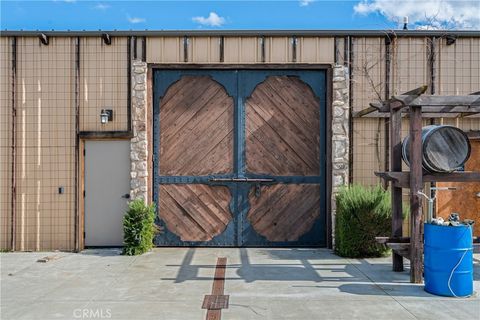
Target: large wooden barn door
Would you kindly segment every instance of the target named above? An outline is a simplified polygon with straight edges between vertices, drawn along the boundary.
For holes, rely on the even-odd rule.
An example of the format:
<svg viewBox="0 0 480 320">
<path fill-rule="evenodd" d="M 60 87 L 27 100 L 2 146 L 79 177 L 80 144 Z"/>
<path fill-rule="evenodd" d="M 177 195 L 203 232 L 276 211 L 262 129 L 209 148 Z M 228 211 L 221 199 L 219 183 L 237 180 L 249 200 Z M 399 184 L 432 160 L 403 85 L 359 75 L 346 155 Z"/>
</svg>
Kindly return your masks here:
<svg viewBox="0 0 480 320">
<path fill-rule="evenodd" d="M 319 71 L 266 71 L 254 70 L 232 71 L 173 70 L 156 72 L 154 79 L 154 197 L 158 207 L 158 223 L 163 230 L 156 238 L 157 245 L 246 246 L 324 246 L 325 240 L 325 74 Z"/>
<path fill-rule="evenodd" d="M 263 245 L 270 246 L 316 246 L 325 245 L 325 107 L 324 74 L 320 72 L 269 72 L 263 71 L 249 72 L 245 71 L 240 74 L 240 81 L 248 84 L 241 94 L 245 94 L 245 174 L 247 178 L 272 181 L 253 185 L 240 201 L 240 218 L 242 225 L 242 245 L 249 246 Z"/>
</svg>

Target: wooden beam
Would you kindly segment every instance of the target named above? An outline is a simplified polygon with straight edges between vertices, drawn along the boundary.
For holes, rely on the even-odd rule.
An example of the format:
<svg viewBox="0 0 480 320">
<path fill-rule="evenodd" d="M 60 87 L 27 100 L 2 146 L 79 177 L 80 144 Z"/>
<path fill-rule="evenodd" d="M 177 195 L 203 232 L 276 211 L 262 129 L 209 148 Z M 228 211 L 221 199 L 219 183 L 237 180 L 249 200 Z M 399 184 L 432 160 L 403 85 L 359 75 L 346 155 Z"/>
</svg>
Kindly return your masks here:
<svg viewBox="0 0 480 320">
<path fill-rule="evenodd" d="M 469 139 L 480 139 L 480 130 L 474 130 L 466 132 L 467 135 Z"/>
<path fill-rule="evenodd" d="M 381 102 L 373 102 L 369 103 L 370 107 L 374 108 L 375 110 L 379 110 L 383 108 L 384 106 L 385 105 Z"/>
<path fill-rule="evenodd" d="M 428 87 L 427 85 L 422 85 L 424 86 L 421 86 L 412 90 L 406 92 L 401 95 L 418 96 L 423 94 L 427 91 Z"/>
<path fill-rule="evenodd" d="M 420 87 L 404 93 L 399 96 L 404 97 L 402 96 L 408 97 L 405 101 L 397 99 L 393 96 L 392 99 L 378 103 L 370 103 L 370 106 L 375 108 L 382 112 L 389 112 L 391 108 L 401 108 L 407 106 L 409 102 L 415 100 L 419 96 L 426 92 L 428 87 L 429 86 L 425 85 Z"/>
<path fill-rule="evenodd" d="M 480 108 L 476 107 L 472 107 L 472 108 L 460 106 L 461 107 L 452 107 L 451 111 L 445 112 L 437 110 L 431 110 L 431 108 L 425 107 L 422 111 L 422 118 L 458 118 L 465 117 L 474 118 L 479 117 L 480 112 Z M 355 118 L 386 118 L 390 117 L 389 113 L 381 112 L 376 110 L 363 114 L 359 114 L 362 112 L 367 110 L 368 108 L 361 111 L 354 113 L 353 116 Z M 402 112 L 402 118 L 408 118 L 409 116 L 407 112 Z"/>
<path fill-rule="evenodd" d="M 403 188 L 409 188 L 409 172 L 398 172 L 393 171 L 389 172 L 374 172 L 374 174 L 382 179 L 393 182 L 396 187 Z"/>
<path fill-rule="evenodd" d="M 427 91 L 428 86 L 426 85 L 420 87 L 413 90 L 407 92 L 399 96 L 403 97 L 405 98 L 401 100 L 397 98 L 397 96 L 392 97 L 389 104 L 391 109 L 392 108 L 400 108 L 405 107 L 410 105 L 410 102 L 414 100 Z M 395 102 L 399 102 L 401 104 L 394 104 Z"/>
<path fill-rule="evenodd" d="M 357 112 L 353 112 L 353 117 L 355 118 L 362 117 L 373 112 L 374 112 L 378 110 L 376 107 L 371 106 L 369 107 Z"/>
<path fill-rule="evenodd" d="M 464 171 L 457 171 L 459 172 L 443 173 L 432 173 L 424 172 L 422 178 L 423 182 L 480 182 L 480 172 Z M 410 179 L 409 181 L 410 171 L 397 172 L 393 171 L 391 172 L 374 172 L 376 176 L 377 176 L 388 181 L 392 181 L 396 185 L 399 187 L 408 188 L 410 187 Z"/>
<path fill-rule="evenodd" d="M 380 244 L 393 243 L 409 243 L 410 241 L 410 237 L 375 237 L 376 242 Z"/>
<path fill-rule="evenodd" d="M 422 204 L 419 192 L 423 189 L 422 168 L 422 128 L 421 107 L 410 106 L 410 134 L 409 136 L 410 142 L 410 217 L 411 221 L 410 226 L 410 234 L 411 238 L 410 247 L 410 259 L 411 263 L 410 276 L 411 283 L 422 283 L 423 252 L 422 220 Z"/>
<path fill-rule="evenodd" d="M 392 249 L 394 255 L 397 255 L 403 258 L 411 259 L 410 250 L 410 243 L 389 243 L 391 242 L 385 244 Z M 421 267 L 423 270 L 423 265 Z"/>
<path fill-rule="evenodd" d="M 390 149 L 391 159 L 390 168 L 394 171 L 401 171 L 402 167 L 402 162 L 401 158 L 402 152 L 401 129 L 402 125 L 401 113 L 401 109 L 392 109 L 390 112 Z M 392 237 L 401 237 L 403 234 L 403 218 L 402 189 L 392 182 L 391 189 L 392 219 Z M 396 272 L 400 272 L 404 270 L 403 260 L 402 256 L 394 252 L 392 256 L 392 269 Z"/>
<path fill-rule="evenodd" d="M 421 96 L 403 95 L 393 96 L 393 99 L 402 102 L 406 106 L 437 107 L 443 107 L 466 106 L 480 106 L 480 95 L 459 95 L 441 96 L 425 95 Z"/>
</svg>

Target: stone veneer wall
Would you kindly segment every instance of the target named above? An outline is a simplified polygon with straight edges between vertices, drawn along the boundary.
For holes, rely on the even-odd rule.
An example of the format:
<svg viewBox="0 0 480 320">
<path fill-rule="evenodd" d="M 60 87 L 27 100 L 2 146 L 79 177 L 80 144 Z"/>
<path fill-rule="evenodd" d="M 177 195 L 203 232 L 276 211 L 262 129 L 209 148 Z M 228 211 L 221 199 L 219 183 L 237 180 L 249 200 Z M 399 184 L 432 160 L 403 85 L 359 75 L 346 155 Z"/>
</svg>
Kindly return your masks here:
<svg viewBox="0 0 480 320">
<path fill-rule="evenodd" d="M 348 184 L 349 179 L 349 107 L 349 75 L 348 68 L 341 65 L 335 65 L 333 68 L 333 87 L 332 110 L 332 185 L 331 206 L 332 228 L 332 241 L 334 247 L 336 201 L 335 200 L 336 195 L 341 187 Z"/>
<path fill-rule="evenodd" d="M 332 111 L 332 193 L 331 201 L 332 219 L 332 235 L 334 241 L 334 230 L 336 206 L 335 198 L 340 187 L 348 183 L 349 165 L 349 79 L 348 68 L 341 65 L 335 65 L 333 68 L 333 88 Z M 147 112 L 146 108 L 147 100 L 146 84 L 147 80 L 147 63 L 135 60 L 132 64 L 132 117 L 133 137 L 131 140 L 131 188 L 130 195 L 132 200 L 139 198 L 148 199 L 148 169 L 147 164 L 149 145 L 148 147 L 147 126 Z"/>
<path fill-rule="evenodd" d="M 135 59 L 132 63 L 132 71 L 131 75 L 132 79 L 132 95 L 131 99 L 132 107 L 132 124 L 133 136 L 131 140 L 131 146 L 130 157 L 131 161 L 130 182 L 130 194 L 131 200 L 140 199 L 148 200 L 148 168 L 147 164 L 149 145 L 148 147 L 147 126 L 147 94 L 146 90 L 147 80 L 147 63 Z"/>
</svg>

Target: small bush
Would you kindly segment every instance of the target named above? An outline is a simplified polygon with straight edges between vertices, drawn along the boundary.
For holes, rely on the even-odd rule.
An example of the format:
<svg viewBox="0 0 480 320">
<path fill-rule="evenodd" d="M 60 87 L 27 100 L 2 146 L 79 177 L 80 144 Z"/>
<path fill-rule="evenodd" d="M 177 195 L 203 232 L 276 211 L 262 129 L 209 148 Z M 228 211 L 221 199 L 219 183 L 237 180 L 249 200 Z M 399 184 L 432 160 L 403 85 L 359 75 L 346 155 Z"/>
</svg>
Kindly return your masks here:
<svg viewBox="0 0 480 320">
<path fill-rule="evenodd" d="M 336 213 L 335 236 L 335 249 L 337 254 L 341 256 L 354 258 L 369 257 L 378 257 L 386 255 L 390 250 L 384 245 L 379 244 L 375 241 L 375 237 L 380 236 L 389 236 L 391 232 L 391 200 L 390 193 L 384 190 L 380 187 L 365 187 L 358 185 L 352 185 L 342 189 L 336 198 L 337 208 Z"/>
<path fill-rule="evenodd" d="M 153 246 L 153 239 L 156 232 L 157 228 L 154 222 L 155 218 L 155 204 L 146 205 L 142 199 L 138 199 L 130 202 L 128 210 L 123 219 L 124 235 L 124 246 L 123 253 L 126 255 L 137 255 L 142 254 L 150 250 Z"/>
</svg>

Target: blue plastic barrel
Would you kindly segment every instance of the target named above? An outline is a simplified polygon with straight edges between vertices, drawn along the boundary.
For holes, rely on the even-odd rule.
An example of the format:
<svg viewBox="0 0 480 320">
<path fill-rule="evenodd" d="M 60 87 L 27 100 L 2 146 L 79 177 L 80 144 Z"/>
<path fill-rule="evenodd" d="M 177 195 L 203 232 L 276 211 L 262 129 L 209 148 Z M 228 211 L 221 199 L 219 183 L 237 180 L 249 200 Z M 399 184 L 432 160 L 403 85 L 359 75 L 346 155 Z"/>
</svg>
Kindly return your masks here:
<svg viewBox="0 0 480 320">
<path fill-rule="evenodd" d="M 425 291 L 437 295 L 459 297 L 464 297 L 472 295 L 473 291 L 473 254 L 472 227 L 464 225 L 458 226 L 442 226 L 430 224 L 424 224 L 424 273 Z"/>
</svg>

